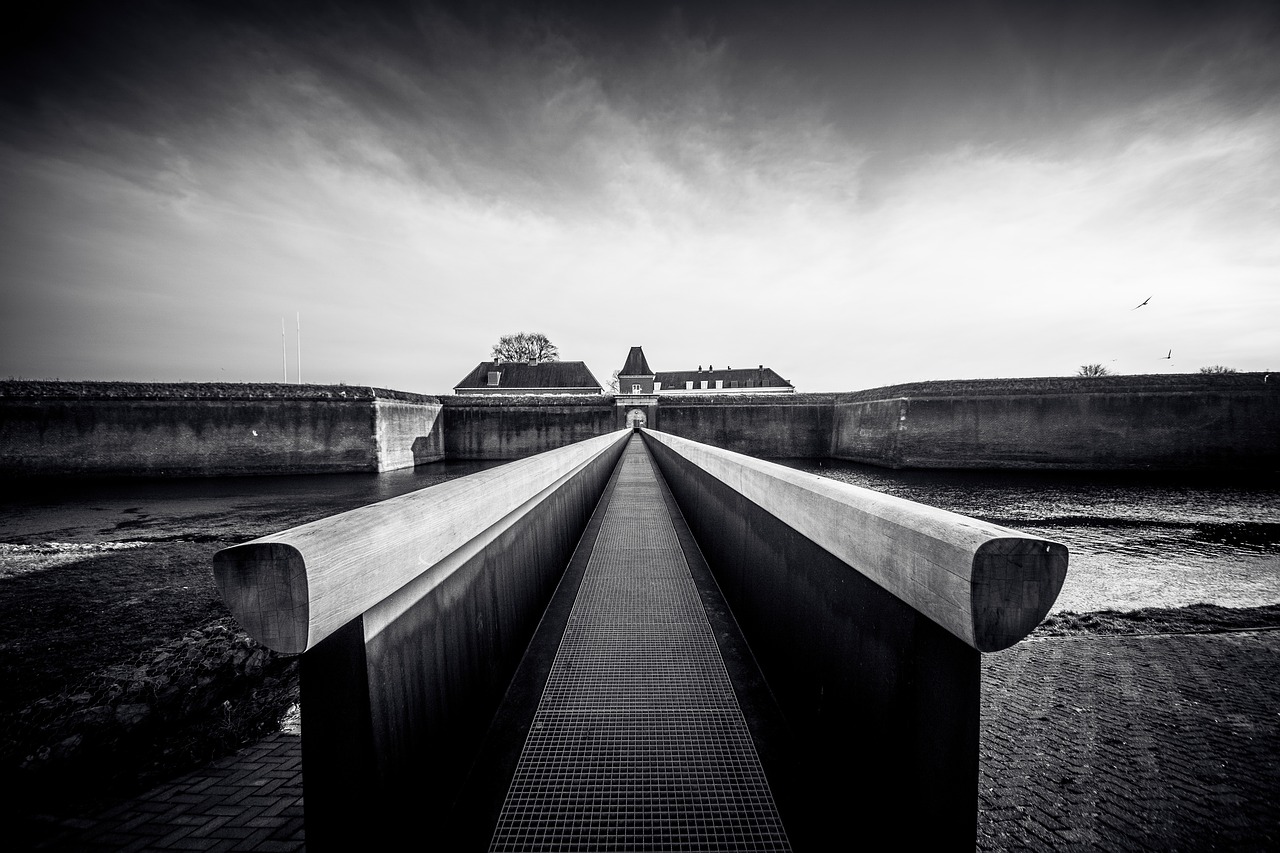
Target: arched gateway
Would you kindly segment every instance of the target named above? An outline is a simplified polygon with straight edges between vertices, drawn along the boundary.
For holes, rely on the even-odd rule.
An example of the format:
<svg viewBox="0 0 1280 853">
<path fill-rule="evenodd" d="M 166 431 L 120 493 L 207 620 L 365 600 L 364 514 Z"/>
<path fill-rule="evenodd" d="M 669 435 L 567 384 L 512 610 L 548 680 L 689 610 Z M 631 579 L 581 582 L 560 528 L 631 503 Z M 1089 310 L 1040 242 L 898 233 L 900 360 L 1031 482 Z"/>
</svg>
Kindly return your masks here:
<svg viewBox="0 0 1280 853">
<path fill-rule="evenodd" d="M 645 427 L 647 423 L 647 417 L 644 411 L 638 408 L 635 408 L 628 412 L 626 422 L 627 428 Z"/>
</svg>

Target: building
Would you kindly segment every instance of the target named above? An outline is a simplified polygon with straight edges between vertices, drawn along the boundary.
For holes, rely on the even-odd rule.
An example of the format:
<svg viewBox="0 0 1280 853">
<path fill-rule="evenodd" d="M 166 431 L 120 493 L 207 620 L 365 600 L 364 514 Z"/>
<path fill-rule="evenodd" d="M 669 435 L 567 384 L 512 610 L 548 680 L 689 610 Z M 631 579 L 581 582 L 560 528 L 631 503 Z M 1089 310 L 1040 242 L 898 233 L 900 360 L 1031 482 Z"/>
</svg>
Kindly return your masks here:
<svg viewBox="0 0 1280 853">
<path fill-rule="evenodd" d="M 603 394 L 603 388 L 583 361 L 550 361 L 538 363 L 485 361 L 480 363 L 453 387 L 454 393 L 460 395 L 591 394 Z"/>
<path fill-rule="evenodd" d="M 795 387 L 770 368 L 760 365 L 756 368 L 730 368 L 717 369 L 709 365 L 705 370 L 700 366 L 695 370 L 660 372 L 655 374 L 654 391 L 660 395 L 734 393 L 769 394 L 780 393 L 794 393 Z"/>
<path fill-rule="evenodd" d="M 740 393 L 761 394 L 794 393 L 794 386 L 770 368 L 760 365 L 756 368 L 734 368 L 727 366 L 719 370 L 710 365 L 704 369 L 701 365 L 695 370 L 655 372 L 650 369 L 641 347 L 632 347 L 618 376 L 618 395 L 642 395 L 671 396 L 685 394 L 711 394 Z"/>
<path fill-rule="evenodd" d="M 634 394 L 649 395 L 654 394 L 655 374 L 649 367 L 641 346 L 632 346 L 629 351 L 626 361 L 618 374 L 618 394 Z"/>
<path fill-rule="evenodd" d="M 655 422 L 657 411 L 657 397 L 654 391 L 654 374 L 650 369 L 641 347 L 635 346 L 630 348 L 626 361 L 618 374 L 618 391 L 614 401 L 619 415 L 619 424 L 628 427 L 645 427 Z"/>
</svg>

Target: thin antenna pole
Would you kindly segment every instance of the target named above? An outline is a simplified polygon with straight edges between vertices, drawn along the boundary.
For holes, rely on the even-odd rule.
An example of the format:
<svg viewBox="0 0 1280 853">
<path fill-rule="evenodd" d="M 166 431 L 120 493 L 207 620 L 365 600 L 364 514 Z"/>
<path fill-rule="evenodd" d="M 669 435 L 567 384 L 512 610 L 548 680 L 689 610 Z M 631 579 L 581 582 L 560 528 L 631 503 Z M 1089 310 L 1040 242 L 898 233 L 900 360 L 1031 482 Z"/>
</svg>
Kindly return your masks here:
<svg viewBox="0 0 1280 853">
<path fill-rule="evenodd" d="M 302 385 L 302 372 L 301 349 L 300 315 L 298 311 L 297 316 L 297 372 L 298 384 Z"/>
<path fill-rule="evenodd" d="M 287 347 L 285 327 L 285 320 L 282 316 L 281 321 L 282 343 L 283 382 L 287 383 Z"/>
</svg>

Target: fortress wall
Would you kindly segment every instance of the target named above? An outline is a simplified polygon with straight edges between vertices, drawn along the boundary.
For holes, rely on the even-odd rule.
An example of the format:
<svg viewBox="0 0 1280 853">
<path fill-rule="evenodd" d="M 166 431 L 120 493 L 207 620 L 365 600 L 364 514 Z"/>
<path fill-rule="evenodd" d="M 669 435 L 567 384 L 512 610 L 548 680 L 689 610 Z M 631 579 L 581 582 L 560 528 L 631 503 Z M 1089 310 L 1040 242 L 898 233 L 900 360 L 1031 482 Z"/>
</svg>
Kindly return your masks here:
<svg viewBox="0 0 1280 853">
<path fill-rule="evenodd" d="M 454 396 L 442 398 L 446 455 L 449 459 L 516 459 L 610 432 L 620 425 L 619 410 L 610 396 L 518 398 Z M 748 454 L 772 457 L 826 457 L 830 454 L 832 423 L 831 394 L 723 398 L 707 397 L 660 398 L 653 427 L 680 436 Z"/>
<path fill-rule="evenodd" d="M 375 389 L 342 387 L 168 384 L 130 387 L 121 383 L 64 383 L 59 387 L 32 389 L 12 384 L 0 388 L 0 473 L 21 475 L 134 476 L 209 476 L 380 471 L 413 464 L 415 457 L 429 458 L 442 441 L 432 432 L 441 406 L 435 399 L 393 392 L 380 399 Z"/>
<path fill-rule="evenodd" d="M 456 396 L 443 398 L 443 430 L 445 454 L 448 459 L 489 460 L 519 459 L 617 430 L 616 410 L 611 397 L 593 395 L 586 397 L 484 397 Z"/>
<path fill-rule="evenodd" d="M 649 427 L 707 444 L 764 458 L 837 458 L 901 468 L 1191 469 L 1280 470 L 1280 377 L 1252 374 L 1088 377 L 924 382 L 843 394 L 662 398 Z M 97 475 L 217 475 L 385 471 L 442 459 L 507 460 L 521 458 L 614 431 L 621 413 L 609 395 L 570 397 L 431 397 L 368 387 L 193 383 L 143 384 L 0 381 L 0 474 Z"/>
<path fill-rule="evenodd" d="M 833 404 L 831 456 L 889 467 L 896 466 L 899 461 L 897 439 L 907 405 L 905 398 Z"/>
<path fill-rule="evenodd" d="M 1280 468 L 1280 390 L 1261 374 L 1240 374 L 1228 378 L 1188 376 L 1183 383 L 1143 381 L 1173 377 L 1098 377 L 1114 381 L 1063 388 L 1044 380 L 1045 388 L 1015 387 L 1001 393 L 989 383 L 975 383 L 967 389 L 957 382 L 903 386 L 881 398 L 844 400 L 834 404 L 833 457 L 904 468 L 1037 468 L 1099 470 L 1152 469 L 1214 469 L 1263 470 Z"/>
<path fill-rule="evenodd" d="M 411 467 L 443 459 L 445 455 L 443 428 L 442 407 L 438 402 L 412 402 L 376 399 L 374 403 L 376 435 L 377 470 L 381 472 Z"/>
<path fill-rule="evenodd" d="M 816 458 L 829 456 L 832 438 L 833 416 L 831 395 L 798 395 L 725 398 L 661 398 L 654 428 L 681 437 L 754 456 L 778 458 Z"/>
</svg>

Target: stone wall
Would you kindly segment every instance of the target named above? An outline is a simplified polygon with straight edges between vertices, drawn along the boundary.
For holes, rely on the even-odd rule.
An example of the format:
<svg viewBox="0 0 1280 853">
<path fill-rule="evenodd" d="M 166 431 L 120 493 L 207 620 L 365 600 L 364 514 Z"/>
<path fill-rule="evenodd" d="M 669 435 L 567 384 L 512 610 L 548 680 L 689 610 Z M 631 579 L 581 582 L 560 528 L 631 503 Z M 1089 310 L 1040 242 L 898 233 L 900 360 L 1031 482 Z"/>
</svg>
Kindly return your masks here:
<svg viewBox="0 0 1280 853">
<path fill-rule="evenodd" d="M 486 397 L 456 396 L 442 398 L 445 454 L 449 459 L 508 460 L 522 458 L 617 430 L 615 408 L 612 397 L 599 395 L 577 396 L 547 396 Z"/>
<path fill-rule="evenodd" d="M 446 458 L 441 414 L 442 407 L 438 402 L 422 401 L 414 402 L 392 399 L 375 399 L 373 403 L 376 428 L 376 444 L 377 468 L 379 472 L 412 467 Z"/>
<path fill-rule="evenodd" d="M 898 468 L 1043 469 L 1113 470 L 1139 469 L 1280 470 L 1280 386 L 1265 374 L 1248 374 L 1045 378 L 1041 379 L 952 381 L 895 386 L 840 396 L 834 403 L 832 457 Z"/>
<path fill-rule="evenodd" d="M 688 396 L 660 398 L 647 426 L 729 450 L 767 458 L 838 458 L 897 468 L 1031 468 L 1091 470 L 1182 469 L 1280 471 L 1280 379 L 1259 373 L 935 381 L 834 394 Z M 213 475 L 391 470 L 441 459 L 508 460 L 521 458 L 614 431 L 625 414 L 611 395 L 558 396 L 430 397 L 368 387 L 225 384 L 0 382 L 0 474 Z"/>
<path fill-rule="evenodd" d="M 750 395 L 660 398 L 655 421 L 651 427 L 685 438 L 754 456 L 777 458 L 815 458 L 829 456 L 833 423 L 833 394 L 788 394 L 784 395 Z"/>
<path fill-rule="evenodd" d="M 834 394 L 751 395 L 662 398 L 647 426 L 735 451 L 761 456 L 807 458 L 829 456 Z M 446 456 L 452 459 L 515 459 L 616 430 L 627 408 L 619 409 L 611 395 L 577 397 L 442 397 Z"/>
<path fill-rule="evenodd" d="M 363 387 L 180 383 L 165 384 L 0 382 L 0 472 L 13 475 L 205 476 L 383 471 L 443 457 L 443 443 L 437 427 L 440 404 L 436 398 Z"/>
</svg>

